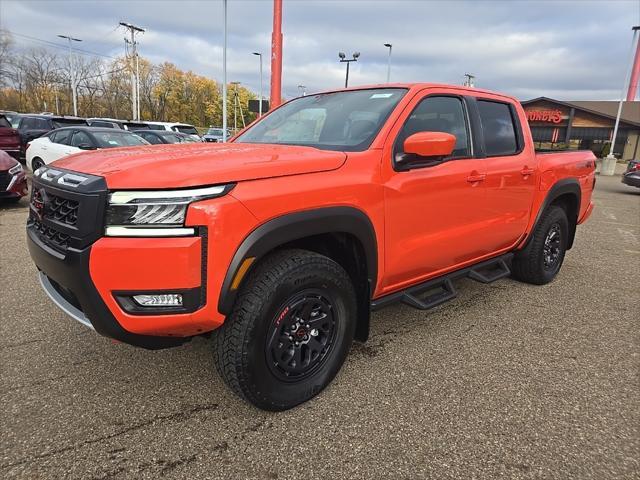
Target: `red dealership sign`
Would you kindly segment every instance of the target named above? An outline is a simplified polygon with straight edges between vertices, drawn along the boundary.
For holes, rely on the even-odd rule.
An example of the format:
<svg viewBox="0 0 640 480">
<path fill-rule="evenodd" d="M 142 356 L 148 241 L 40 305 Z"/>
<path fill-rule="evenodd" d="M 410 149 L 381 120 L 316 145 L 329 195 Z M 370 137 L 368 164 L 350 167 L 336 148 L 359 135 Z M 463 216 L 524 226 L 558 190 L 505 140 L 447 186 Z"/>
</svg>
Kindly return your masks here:
<svg viewBox="0 0 640 480">
<path fill-rule="evenodd" d="M 562 112 L 559 110 L 532 110 L 526 112 L 528 121 L 532 121 L 547 122 L 557 124 L 562 121 Z"/>
</svg>

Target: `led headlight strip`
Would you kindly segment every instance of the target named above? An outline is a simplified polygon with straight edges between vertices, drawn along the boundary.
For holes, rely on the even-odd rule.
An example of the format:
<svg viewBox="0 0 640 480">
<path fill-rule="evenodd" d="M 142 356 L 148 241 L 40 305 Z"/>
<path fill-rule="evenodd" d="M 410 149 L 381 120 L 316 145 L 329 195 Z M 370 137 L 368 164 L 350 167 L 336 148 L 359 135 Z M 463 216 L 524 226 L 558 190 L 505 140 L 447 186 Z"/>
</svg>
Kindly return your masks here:
<svg viewBox="0 0 640 480">
<path fill-rule="evenodd" d="M 109 236 L 133 236 L 137 237 L 152 236 L 186 236 L 195 234 L 195 229 L 184 226 L 188 204 L 193 202 L 221 196 L 227 193 L 235 185 L 229 184 L 194 189 L 153 191 L 117 191 L 110 194 L 107 215 L 105 234 Z"/>
</svg>

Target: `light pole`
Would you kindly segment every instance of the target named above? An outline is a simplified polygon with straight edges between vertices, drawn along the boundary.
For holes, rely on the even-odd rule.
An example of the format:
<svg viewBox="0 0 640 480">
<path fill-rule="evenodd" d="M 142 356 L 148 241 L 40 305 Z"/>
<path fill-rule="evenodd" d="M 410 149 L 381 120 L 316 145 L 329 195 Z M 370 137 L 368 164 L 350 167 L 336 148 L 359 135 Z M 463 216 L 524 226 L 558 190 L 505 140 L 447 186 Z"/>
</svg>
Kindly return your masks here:
<svg viewBox="0 0 640 480">
<path fill-rule="evenodd" d="M 259 52 L 253 52 L 253 55 L 255 55 L 259 57 L 260 63 L 260 84 L 259 105 L 259 117 L 263 116 L 262 115 L 263 93 L 263 71 L 262 54 Z"/>
<path fill-rule="evenodd" d="M 464 74 L 466 80 L 465 81 L 463 85 L 467 87 L 469 87 L 473 88 L 474 86 L 474 84 L 475 76 L 471 74 L 467 73 Z"/>
<path fill-rule="evenodd" d="M 223 38 L 224 36 L 223 45 L 223 113 L 223 143 L 226 143 L 227 139 L 227 0 L 223 0 Z"/>
<path fill-rule="evenodd" d="M 388 56 L 387 75 L 387 83 L 390 83 L 391 64 L 392 44 L 388 43 L 387 43 L 383 45 L 388 48 Z"/>
<path fill-rule="evenodd" d="M 346 57 L 345 53 L 341 52 L 338 53 L 340 59 L 340 63 L 347 63 L 346 71 L 345 84 L 345 88 L 348 88 L 349 71 L 349 67 L 351 62 L 356 62 L 359 56 L 360 56 L 360 52 L 356 52 L 352 54 L 353 59 L 346 59 Z"/>
<path fill-rule="evenodd" d="M 71 72 L 71 84 L 72 96 L 73 108 L 74 116 L 78 116 L 77 103 L 77 97 L 75 73 L 75 64 L 72 53 L 72 41 L 81 42 L 82 40 L 70 36 L 62 35 L 56 35 L 60 38 L 67 39 L 68 41 L 69 56 Z"/>
<path fill-rule="evenodd" d="M 306 96 L 306 86 L 301 84 L 299 86 L 298 84 L 299 94 L 301 96 Z"/>
<path fill-rule="evenodd" d="M 624 90 L 631 77 L 634 61 L 634 47 L 636 43 L 638 35 L 640 32 L 640 26 L 635 26 L 632 28 L 633 34 L 632 41 L 630 50 L 629 65 L 628 69 L 626 73 L 618 107 L 611 143 L 609 154 L 603 159 L 600 173 L 601 175 L 610 176 L 615 174 L 615 166 L 617 161 L 614 152 L 615 146 L 619 125 L 623 104 L 625 98 L 624 94 Z"/>
<path fill-rule="evenodd" d="M 125 38 L 125 42 L 131 44 L 132 48 L 131 62 L 130 67 L 131 67 L 132 93 L 132 112 L 133 120 L 140 120 L 139 84 L 139 63 L 137 51 L 137 43 L 134 36 L 139 33 L 144 33 L 145 29 L 126 22 L 119 22 L 119 25 L 129 30 L 131 39 L 129 40 Z"/>
</svg>

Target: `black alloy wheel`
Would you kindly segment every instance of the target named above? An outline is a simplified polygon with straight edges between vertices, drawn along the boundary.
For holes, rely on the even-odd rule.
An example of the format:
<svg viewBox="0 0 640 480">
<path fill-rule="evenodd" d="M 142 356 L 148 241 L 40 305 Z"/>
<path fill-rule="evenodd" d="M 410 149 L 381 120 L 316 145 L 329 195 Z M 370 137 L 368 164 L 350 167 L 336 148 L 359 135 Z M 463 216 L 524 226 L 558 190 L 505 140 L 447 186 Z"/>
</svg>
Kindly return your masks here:
<svg viewBox="0 0 640 480">
<path fill-rule="evenodd" d="M 275 376 L 285 381 L 298 381 L 311 374 L 320 367 L 330 351 L 335 337 L 335 327 L 336 321 L 331 301 L 318 290 L 310 290 L 296 295 L 289 299 L 273 320 L 267 335 L 266 349 L 267 363 Z"/>
</svg>

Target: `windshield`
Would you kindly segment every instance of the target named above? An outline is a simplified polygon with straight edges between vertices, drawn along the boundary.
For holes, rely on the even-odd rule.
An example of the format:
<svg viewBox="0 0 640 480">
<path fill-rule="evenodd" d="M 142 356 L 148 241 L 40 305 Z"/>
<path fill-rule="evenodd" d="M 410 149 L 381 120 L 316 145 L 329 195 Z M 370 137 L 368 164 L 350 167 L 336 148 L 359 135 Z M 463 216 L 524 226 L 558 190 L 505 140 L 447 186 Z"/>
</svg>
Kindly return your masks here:
<svg viewBox="0 0 640 480">
<path fill-rule="evenodd" d="M 209 130 L 208 128 L 207 135 L 223 136 L 223 130 L 218 128 L 210 128 Z"/>
<path fill-rule="evenodd" d="M 198 132 L 196 128 L 192 126 L 186 125 L 178 125 L 173 127 L 174 130 L 183 133 L 193 135 L 198 135 Z"/>
<path fill-rule="evenodd" d="M 134 134 L 121 131 L 115 131 L 111 132 L 92 132 L 98 144 L 99 148 L 109 148 L 129 146 L 139 146 L 149 144 L 144 139 Z"/>
<path fill-rule="evenodd" d="M 321 149 L 332 150 L 355 151 L 366 150 L 392 111 L 406 92 L 406 89 L 394 88 L 380 88 L 337 92 L 300 97 L 286 104 L 268 115 L 237 138 L 235 143 L 264 143 L 312 146 Z"/>
</svg>

